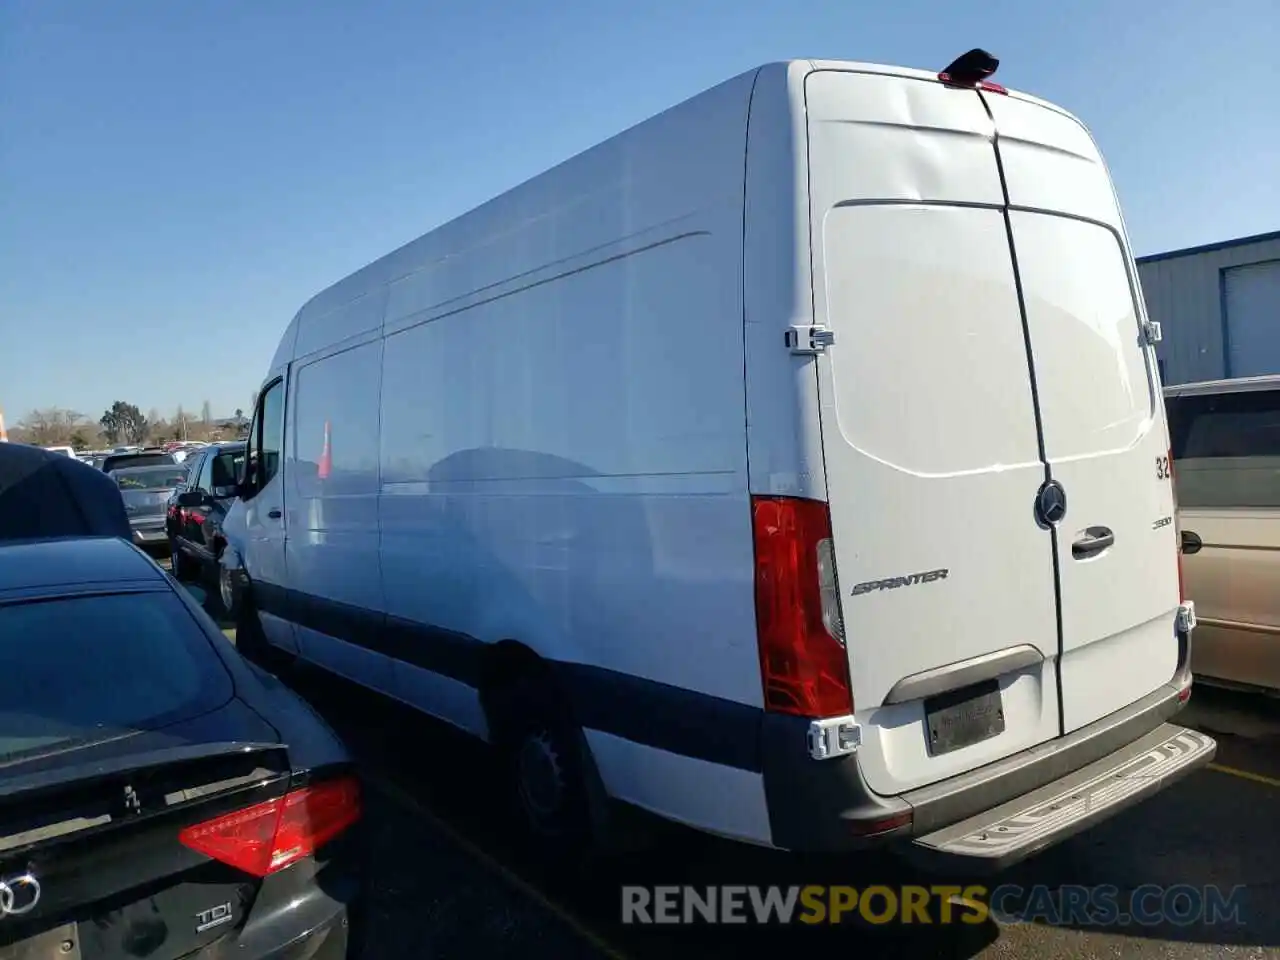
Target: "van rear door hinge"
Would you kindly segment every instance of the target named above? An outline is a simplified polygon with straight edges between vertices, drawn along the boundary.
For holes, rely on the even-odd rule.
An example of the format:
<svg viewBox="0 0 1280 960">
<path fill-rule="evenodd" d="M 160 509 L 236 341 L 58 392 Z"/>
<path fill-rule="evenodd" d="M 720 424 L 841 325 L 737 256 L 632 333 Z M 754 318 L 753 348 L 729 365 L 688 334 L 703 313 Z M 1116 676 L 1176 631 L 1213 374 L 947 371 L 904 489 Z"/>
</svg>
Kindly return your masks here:
<svg viewBox="0 0 1280 960">
<path fill-rule="evenodd" d="M 802 355 L 814 355 L 824 352 L 826 348 L 834 342 L 834 332 L 825 326 L 821 325 L 793 325 L 786 331 L 785 340 L 787 346 L 793 354 Z"/>
<path fill-rule="evenodd" d="M 1142 335 L 1144 342 L 1148 345 L 1153 345 L 1162 339 L 1162 332 L 1160 322 L 1148 321 L 1142 325 Z"/>
</svg>

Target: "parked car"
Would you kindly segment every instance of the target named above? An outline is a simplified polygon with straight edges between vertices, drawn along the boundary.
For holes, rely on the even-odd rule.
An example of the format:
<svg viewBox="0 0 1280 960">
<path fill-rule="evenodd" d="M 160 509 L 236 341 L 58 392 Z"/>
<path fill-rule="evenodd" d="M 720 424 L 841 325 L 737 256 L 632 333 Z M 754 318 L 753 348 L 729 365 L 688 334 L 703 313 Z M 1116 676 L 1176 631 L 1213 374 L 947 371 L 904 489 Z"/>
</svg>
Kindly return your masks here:
<svg viewBox="0 0 1280 960">
<path fill-rule="evenodd" d="M 169 501 L 175 490 L 186 481 L 187 473 L 184 465 L 171 464 L 155 466 L 133 466 L 116 469 L 107 474 L 118 484 L 129 517 L 134 544 L 152 550 L 162 546 L 167 547 L 166 514 Z"/>
<path fill-rule="evenodd" d="M 120 468 L 165 465 L 173 465 L 177 463 L 174 457 L 170 454 L 161 450 L 138 450 L 122 453 L 114 453 L 104 457 L 100 466 L 101 471 L 109 473 Z"/>
<path fill-rule="evenodd" d="M 1197 675 L 1214 684 L 1280 693 L 1280 375 L 1175 385 L 1165 389 L 1187 594 L 1196 601 L 1198 622 L 1191 666 Z"/>
<path fill-rule="evenodd" d="M 131 538 L 132 530 L 118 487 L 108 476 L 77 460 L 24 444 L 0 443 L 0 540 L 46 537 L 102 536 Z"/>
<path fill-rule="evenodd" d="M 85 538 L 0 543 L 0 762 L 5 770 L 0 782 L 0 955 L 26 958 L 126 956 L 346 959 L 354 955 L 363 921 L 364 887 L 360 786 L 347 749 L 306 704 L 277 679 L 245 661 L 193 598 L 134 546 L 116 539 Z"/>
<path fill-rule="evenodd" d="M 1001 869 L 1127 807 L 1212 760 L 1214 739 L 1169 722 L 1192 693 L 1188 654 L 1195 609 L 1181 594 L 1167 440 L 1154 348 L 1114 188 L 1088 130 L 1062 109 L 988 82 L 996 61 L 974 50 L 940 73 L 808 59 L 756 68 L 678 105 L 396 250 L 309 299 L 285 329 L 258 394 L 244 484 L 226 519 L 224 563 L 247 586 L 239 617 L 271 644 L 408 703 L 497 746 L 532 833 L 562 857 L 589 841 L 608 798 L 717 834 L 784 849 L 834 852 L 884 844 L 968 871 Z"/>
<path fill-rule="evenodd" d="M 220 564 L 220 557 L 227 542 L 221 528 L 227 512 L 236 495 L 236 479 L 242 467 L 246 446 L 242 440 L 209 445 L 191 458 L 184 482 L 175 488 L 166 505 L 166 531 L 170 548 L 171 570 L 180 580 L 193 580 L 210 586 L 220 607 L 219 612 L 234 616 L 236 598 L 233 583 Z"/>
</svg>

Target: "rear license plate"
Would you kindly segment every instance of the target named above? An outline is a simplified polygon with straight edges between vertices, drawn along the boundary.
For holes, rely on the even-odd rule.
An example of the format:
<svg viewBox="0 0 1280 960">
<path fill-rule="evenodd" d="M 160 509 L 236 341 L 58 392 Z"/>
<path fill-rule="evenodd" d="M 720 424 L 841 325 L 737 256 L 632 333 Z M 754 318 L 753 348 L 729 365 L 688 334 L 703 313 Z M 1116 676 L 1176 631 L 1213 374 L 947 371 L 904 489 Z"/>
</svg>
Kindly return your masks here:
<svg viewBox="0 0 1280 960">
<path fill-rule="evenodd" d="M 81 956 L 77 926 L 74 922 L 44 932 L 31 938 L 5 946 L 0 946 L 0 960 L 80 960 Z"/>
<path fill-rule="evenodd" d="M 924 706 L 929 753 L 935 756 L 948 753 L 992 738 L 1006 730 L 999 684 L 995 679 L 940 695 L 925 701 Z"/>
</svg>

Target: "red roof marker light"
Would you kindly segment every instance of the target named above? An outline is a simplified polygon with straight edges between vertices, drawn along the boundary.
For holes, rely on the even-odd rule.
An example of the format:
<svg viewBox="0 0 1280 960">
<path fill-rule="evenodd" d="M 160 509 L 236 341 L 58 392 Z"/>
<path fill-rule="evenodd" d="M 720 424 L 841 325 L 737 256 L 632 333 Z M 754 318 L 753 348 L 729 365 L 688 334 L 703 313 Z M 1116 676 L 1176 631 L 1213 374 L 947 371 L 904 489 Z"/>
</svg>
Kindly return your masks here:
<svg viewBox="0 0 1280 960">
<path fill-rule="evenodd" d="M 979 48 L 974 48 L 959 57 L 938 74 L 938 81 L 952 86 L 981 89 L 990 92 L 1006 94 L 1007 90 L 1002 86 L 989 80 L 999 67 L 999 60 L 986 51 Z"/>
</svg>

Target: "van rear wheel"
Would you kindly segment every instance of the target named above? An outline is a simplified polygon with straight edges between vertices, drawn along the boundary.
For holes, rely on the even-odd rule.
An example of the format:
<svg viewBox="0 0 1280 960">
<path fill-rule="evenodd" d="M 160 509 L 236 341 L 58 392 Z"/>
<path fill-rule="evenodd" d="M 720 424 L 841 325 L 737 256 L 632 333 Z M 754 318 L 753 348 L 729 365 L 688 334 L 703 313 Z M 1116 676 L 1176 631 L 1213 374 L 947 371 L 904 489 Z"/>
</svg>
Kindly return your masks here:
<svg viewBox="0 0 1280 960">
<path fill-rule="evenodd" d="M 528 838 L 552 864 L 575 867 L 583 862 L 592 848 L 591 816 L 586 785 L 581 731 L 544 685 L 532 679 L 520 679 L 502 693 L 500 731 L 497 741 L 512 795 Z"/>
</svg>

